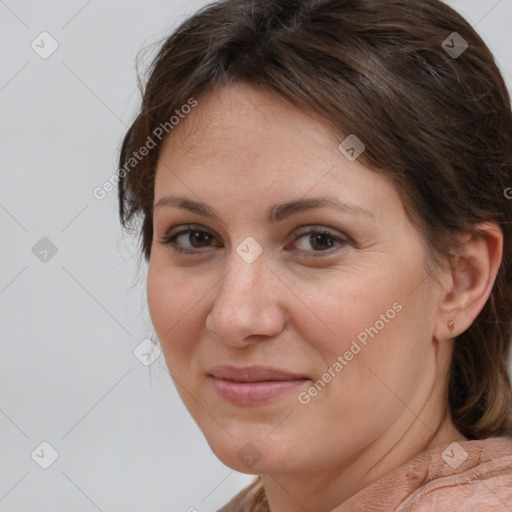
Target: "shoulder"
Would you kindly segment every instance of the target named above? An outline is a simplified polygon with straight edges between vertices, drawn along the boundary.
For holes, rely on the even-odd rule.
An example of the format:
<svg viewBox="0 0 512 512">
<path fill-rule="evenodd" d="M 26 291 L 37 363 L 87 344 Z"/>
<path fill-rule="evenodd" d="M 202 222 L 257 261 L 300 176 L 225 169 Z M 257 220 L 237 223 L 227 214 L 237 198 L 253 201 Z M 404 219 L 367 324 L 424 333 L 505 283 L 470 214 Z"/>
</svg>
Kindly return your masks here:
<svg viewBox="0 0 512 512">
<path fill-rule="evenodd" d="M 228 503 L 216 512 L 267 512 L 268 508 L 263 486 L 259 475 L 253 482 L 243 489 Z"/>
<path fill-rule="evenodd" d="M 445 466 L 441 470 L 441 465 L 432 472 L 427 482 L 413 493 L 396 508 L 396 512 L 411 512 L 422 511 L 451 512 L 456 510 L 460 512 L 478 512 L 501 511 L 506 512 L 512 509 L 512 440 L 504 437 L 482 440 L 453 443 L 440 452 L 441 458 Z"/>
</svg>

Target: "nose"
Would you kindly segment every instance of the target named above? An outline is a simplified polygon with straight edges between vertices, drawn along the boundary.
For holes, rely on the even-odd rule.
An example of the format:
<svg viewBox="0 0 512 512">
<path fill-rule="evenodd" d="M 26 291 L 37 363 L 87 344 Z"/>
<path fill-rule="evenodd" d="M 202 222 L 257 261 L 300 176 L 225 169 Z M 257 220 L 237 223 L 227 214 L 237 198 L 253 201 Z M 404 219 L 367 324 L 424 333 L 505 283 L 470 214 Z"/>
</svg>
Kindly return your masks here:
<svg viewBox="0 0 512 512">
<path fill-rule="evenodd" d="M 216 288 L 216 294 L 213 305 L 206 319 L 206 328 L 215 336 L 225 343 L 236 347 L 244 347 L 262 340 L 262 337 L 275 337 L 284 329 L 286 322 L 286 313 L 282 299 L 287 288 L 267 265 L 262 255 L 253 262 L 248 264 L 234 252 L 229 270 Z"/>
</svg>

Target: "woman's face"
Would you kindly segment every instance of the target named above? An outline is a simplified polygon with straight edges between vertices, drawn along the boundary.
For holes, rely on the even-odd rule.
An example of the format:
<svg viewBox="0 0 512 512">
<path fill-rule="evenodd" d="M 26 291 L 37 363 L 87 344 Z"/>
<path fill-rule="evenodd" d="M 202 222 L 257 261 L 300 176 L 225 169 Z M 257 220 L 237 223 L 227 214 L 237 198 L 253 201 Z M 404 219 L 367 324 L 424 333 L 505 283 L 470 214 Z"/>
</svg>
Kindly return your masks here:
<svg viewBox="0 0 512 512">
<path fill-rule="evenodd" d="M 226 464 L 242 472 L 313 470 L 347 460 L 382 439 L 396 443 L 418 418 L 414 412 L 423 410 L 440 378 L 437 344 L 433 336 L 440 296 L 426 270 L 424 239 L 409 221 L 392 182 L 339 151 L 338 141 L 325 125 L 273 96 L 244 85 L 235 85 L 199 99 L 193 111 L 173 129 L 159 156 L 155 187 L 154 233 L 148 275 L 148 300 L 151 317 L 169 369 L 183 401 L 217 456 Z M 321 200 L 332 203 L 310 209 Z M 425 439 L 432 434 L 423 426 Z"/>
</svg>

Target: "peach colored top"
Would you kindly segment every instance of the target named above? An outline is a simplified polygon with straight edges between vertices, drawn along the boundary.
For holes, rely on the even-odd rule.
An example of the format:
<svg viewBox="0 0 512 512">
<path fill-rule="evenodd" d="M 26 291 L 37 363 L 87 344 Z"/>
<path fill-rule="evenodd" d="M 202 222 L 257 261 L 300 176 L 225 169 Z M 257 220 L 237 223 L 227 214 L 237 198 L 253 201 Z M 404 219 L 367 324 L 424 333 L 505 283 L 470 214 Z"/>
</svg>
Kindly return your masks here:
<svg viewBox="0 0 512 512">
<path fill-rule="evenodd" d="M 358 492 L 330 512 L 508 512 L 512 512 L 512 439 L 505 437 L 496 437 L 483 440 L 474 440 L 448 444 L 419 454 L 405 464 Z M 218 512 L 268 512 L 268 505 L 261 481 L 259 477 Z"/>
</svg>

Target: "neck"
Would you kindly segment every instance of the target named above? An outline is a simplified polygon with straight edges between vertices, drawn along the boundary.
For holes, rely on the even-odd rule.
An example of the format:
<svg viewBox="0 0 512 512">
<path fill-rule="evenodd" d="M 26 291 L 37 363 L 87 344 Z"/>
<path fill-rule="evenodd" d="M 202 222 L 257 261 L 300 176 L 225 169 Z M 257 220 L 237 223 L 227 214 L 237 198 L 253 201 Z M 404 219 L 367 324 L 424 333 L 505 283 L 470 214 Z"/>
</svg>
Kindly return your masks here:
<svg viewBox="0 0 512 512">
<path fill-rule="evenodd" d="M 428 422 L 412 414 L 410 410 L 405 409 L 402 416 L 391 430 L 359 451 L 351 455 L 335 467 L 324 467 L 321 472 L 317 471 L 298 473 L 263 473 L 261 476 L 267 497 L 270 512 L 329 512 L 358 492 L 393 470 L 398 468 L 420 453 L 456 441 L 468 440 L 454 426 L 446 409 L 435 418 L 431 416 Z M 421 417 L 427 416 L 422 410 Z M 435 425 L 434 430 L 427 425 Z"/>
</svg>

